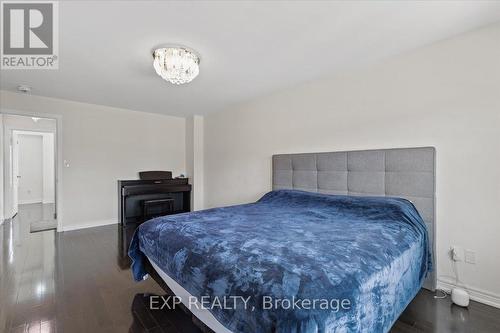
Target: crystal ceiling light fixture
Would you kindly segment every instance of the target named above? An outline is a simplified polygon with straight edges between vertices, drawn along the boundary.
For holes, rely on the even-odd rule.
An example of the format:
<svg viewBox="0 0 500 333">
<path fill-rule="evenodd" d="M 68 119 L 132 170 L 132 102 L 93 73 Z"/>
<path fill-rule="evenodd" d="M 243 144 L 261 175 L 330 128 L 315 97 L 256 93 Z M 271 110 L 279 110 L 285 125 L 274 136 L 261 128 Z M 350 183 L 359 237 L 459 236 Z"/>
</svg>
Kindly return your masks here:
<svg viewBox="0 0 500 333">
<path fill-rule="evenodd" d="M 153 65 L 156 73 L 164 79 L 174 84 L 179 85 L 191 82 L 199 73 L 199 67 L 200 59 L 199 55 L 192 50 L 185 47 L 177 46 L 169 46 L 155 49 L 153 53 L 153 59 L 154 57 Z"/>
</svg>

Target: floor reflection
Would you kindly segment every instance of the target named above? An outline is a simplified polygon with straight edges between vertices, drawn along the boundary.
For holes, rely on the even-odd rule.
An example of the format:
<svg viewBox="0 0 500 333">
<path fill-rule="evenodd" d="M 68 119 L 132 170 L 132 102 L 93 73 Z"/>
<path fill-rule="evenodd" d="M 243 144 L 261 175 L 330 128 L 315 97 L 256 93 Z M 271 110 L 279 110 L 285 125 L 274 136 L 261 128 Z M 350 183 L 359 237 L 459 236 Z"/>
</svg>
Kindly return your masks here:
<svg viewBox="0 0 500 333">
<path fill-rule="evenodd" d="M 134 230 L 128 230 L 121 235 L 116 225 L 59 233 L 52 230 L 35 233 L 29 233 L 29 227 L 31 222 L 41 219 L 49 209 L 44 209 L 40 203 L 33 205 L 21 205 L 18 214 L 14 219 L 5 221 L 0 227 L 0 332 L 128 332 L 136 323 L 131 308 L 135 295 L 141 293 L 151 293 L 162 294 L 162 289 L 151 279 L 137 283 L 133 281 L 129 268 L 130 263 L 126 254 L 127 240 L 131 238 Z"/>
<path fill-rule="evenodd" d="M 117 260 L 118 266 L 122 269 L 129 269 L 131 265 L 131 260 L 128 255 L 128 251 L 130 244 L 132 238 L 134 234 L 137 227 L 136 225 L 130 225 L 126 227 L 121 227 L 121 225 L 117 225 L 118 233 L 118 253 Z"/>
<path fill-rule="evenodd" d="M 197 333 L 202 332 L 192 321 L 192 315 L 187 313 L 178 306 L 174 309 L 165 307 L 158 309 L 158 305 L 151 307 L 151 300 L 153 297 L 153 303 L 160 301 L 163 294 L 137 293 L 132 300 L 131 311 L 133 321 L 128 332 L 188 332 Z M 130 270 L 131 260 L 128 254 L 128 249 L 133 236 L 138 225 L 130 225 L 126 227 L 118 226 L 118 249 L 117 262 L 119 267 L 124 270 Z"/>
<path fill-rule="evenodd" d="M 136 294 L 133 299 L 131 311 L 134 319 L 129 332 L 175 332 L 198 333 L 202 332 L 196 325 L 192 323 L 192 316 L 187 314 L 179 307 L 174 309 L 165 307 L 162 309 L 157 309 L 162 305 L 157 303 L 161 296 L 149 294 Z M 155 305 L 151 307 L 151 297 Z"/>
</svg>

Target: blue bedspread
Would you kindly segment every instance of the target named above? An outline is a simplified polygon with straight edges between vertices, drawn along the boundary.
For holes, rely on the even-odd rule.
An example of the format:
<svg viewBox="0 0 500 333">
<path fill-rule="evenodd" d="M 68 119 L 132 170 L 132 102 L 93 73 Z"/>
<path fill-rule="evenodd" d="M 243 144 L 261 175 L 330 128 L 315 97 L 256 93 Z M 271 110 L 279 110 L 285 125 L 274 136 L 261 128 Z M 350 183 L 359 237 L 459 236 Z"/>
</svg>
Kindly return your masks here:
<svg viewBox="0 0 500 333">
<path fill-rule="evenodd" d="M 241 296 L 249 300 L 246 307 L 243 302 L 227 309 L 216 307 L 210 310 L 223 325 L 234 332 L 387 332 L 404 309 L 420 289 L 431 266 L 431 257 L 425 224 L 412 204 L 407 200 L 395 198 L 338 196 L 288 190 L 279 190 L 268 193 L 255 203 L 156 218 L 141 225 L 136 232 L 128 252 L 133 261 L 132 270 L 136 280 L 142 279 L 146 273 L 144 269 L 145 255 L 192 295 L 197 297 L 206 296 L 217 299 L 227 296 Z M 314 307 L 287 307 L 286 299 L 291 301 L 304 300 L 319 300 Z M 338 306 L 346 298 L 350 305 Z"/>
</svg>

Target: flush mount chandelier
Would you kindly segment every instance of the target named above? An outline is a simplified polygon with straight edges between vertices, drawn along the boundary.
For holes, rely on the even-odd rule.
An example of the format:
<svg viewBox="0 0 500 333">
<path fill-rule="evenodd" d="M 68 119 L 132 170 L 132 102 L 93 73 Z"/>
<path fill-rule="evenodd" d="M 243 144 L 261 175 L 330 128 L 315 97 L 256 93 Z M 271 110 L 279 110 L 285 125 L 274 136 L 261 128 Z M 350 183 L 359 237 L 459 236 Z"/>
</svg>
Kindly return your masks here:
<svg viewBox="0 0 500 333">
<path fill-rule="evenodd" d="M 171 47 L 165 47 L 154 50 L 153 55 L 154 60 L 153 65 L 157 74 L 166 80 L 174 84 L 179 85 L 187 83 L 193 80 L 199 73 L 199 69 L 200 57 L 193 51 L 187 48 L 173 46 Z"/>
</svg>

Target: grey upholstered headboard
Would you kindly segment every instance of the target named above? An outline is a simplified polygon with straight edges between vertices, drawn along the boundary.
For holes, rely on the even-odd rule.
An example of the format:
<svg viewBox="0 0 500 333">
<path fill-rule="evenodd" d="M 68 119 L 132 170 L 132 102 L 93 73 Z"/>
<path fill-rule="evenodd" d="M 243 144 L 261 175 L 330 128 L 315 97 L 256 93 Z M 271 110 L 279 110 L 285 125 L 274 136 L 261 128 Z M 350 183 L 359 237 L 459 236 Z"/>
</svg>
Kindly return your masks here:
<svg viewBox="0 0 500 333">
<path fill-rule="evenodd" d="M 273 155 L 273 189 L 293 189 L 332 194 L 379 196 L 389 196 L 405 198 L 413 202 L 426 224 L 432 244 L 433 254 L 435 249 L 435 149 L 431 147 L 413 148 L 315 153 Z M 436 280 L 434 272 L 427 280 L 424 287 L 428 289 L 435 290 Z"/>
</svg>

